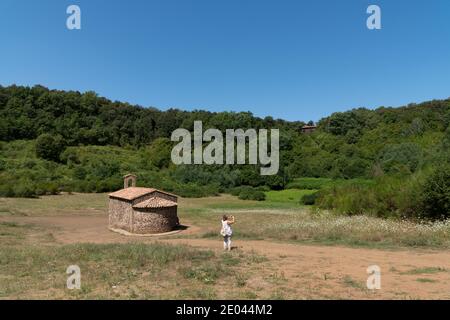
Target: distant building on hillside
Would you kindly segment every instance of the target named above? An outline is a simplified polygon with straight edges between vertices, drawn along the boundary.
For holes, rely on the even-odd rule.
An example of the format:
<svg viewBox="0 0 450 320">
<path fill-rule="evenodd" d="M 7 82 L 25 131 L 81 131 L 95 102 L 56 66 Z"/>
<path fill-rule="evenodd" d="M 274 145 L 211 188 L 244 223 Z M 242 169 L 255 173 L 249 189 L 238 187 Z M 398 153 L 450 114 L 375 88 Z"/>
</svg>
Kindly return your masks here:
<svg viewBox="0 0 450 320">
<path fill-rule="evenodd" d="M 153 234 L 173 231 L 179 224 L 177 213 L 177 196 L 163 191 L 151 188 L 136 187 L 136 176 L 129 174 L 124 177 L 124 188 L 113 193 L 109 194 L 109 228 L 113 231 L 119 232 L 123 231 L 133 234 Z"/>
<path fill-rule="evenodd" d="M 314 132 L 317 128 L 317 126 L 313 125 L 306 125 L 301 128 L 302 133 L 304 133 L 308 134 Z"/>
</svg>

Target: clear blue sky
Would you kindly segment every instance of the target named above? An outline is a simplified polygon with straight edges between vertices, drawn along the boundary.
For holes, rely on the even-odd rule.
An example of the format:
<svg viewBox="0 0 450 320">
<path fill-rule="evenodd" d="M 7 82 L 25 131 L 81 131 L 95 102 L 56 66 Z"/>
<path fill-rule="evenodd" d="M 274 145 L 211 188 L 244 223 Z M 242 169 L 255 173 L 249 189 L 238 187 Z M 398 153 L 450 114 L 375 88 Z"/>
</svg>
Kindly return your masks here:
<svg viewBox="0 0 450 320">
<path fill-rule="evenodd" d="M 41 84 L 53 89 L 92 90 L 107 98 L 163 109 L 176 107 L 187 110 L 200 109 L 215 111 L 250 111 L 259 116 L 269 115 L 290 120 L 316 120 L 333 112 L 359 107 L 395 106 L 450 96 L 450 0 L 370 0 L 287 1 L 241 0 L 123 0 L 50 0 L 46 1 L 0 0 L 0 84 L 4 86 L 12 84 L 25 85 Z M 66 7 L 71 4 L 80 5 L 82 12 L 82 31 L 71 31 L 66 28 Z M 366 28 L 366 10 L 369 4 L 378 4 L 382 10 L 382 31 L 371 31 Z"/>
</svg>

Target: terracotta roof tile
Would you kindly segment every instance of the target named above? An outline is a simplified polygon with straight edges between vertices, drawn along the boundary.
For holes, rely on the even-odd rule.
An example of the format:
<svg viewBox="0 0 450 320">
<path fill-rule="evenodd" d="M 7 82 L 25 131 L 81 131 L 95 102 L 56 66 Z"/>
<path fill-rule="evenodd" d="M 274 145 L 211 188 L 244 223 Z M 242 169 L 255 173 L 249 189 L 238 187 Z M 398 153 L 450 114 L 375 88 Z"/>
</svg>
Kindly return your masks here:
<svg viewBox="0 0 450 320">
<path fill-rule="evenodd" d="M 152 188 L 138 187 L 127 187 L 129 188 L 122 189 L 109 194 L 110 198 L 111 197 L 128 200 L 131 201 L 136 199 L 140 197 L 154 192 L 158 192 L 172 196 L 177 198 L 179 196 L 167 192 Z"/>
<path fill-rule="evenodd" d="M 128 188 L 122 189 L 115 192 L 109 194 L 110 197 L 118 198 L 127 200 L 131 200 L 130 201 L 135 199 L 153 192 L 157 191 L 158 190 L 152 188 L 134 187 L 130 187 Z"/>
<path fill-rule="evenodd" d="M 132 207 L 135 208 L 153 208 L 172 207 L 177 206 L 177 203 L 163 198 L 157 197 L 152 197 L 148 199 L 137 204 Z"/>
</svg>

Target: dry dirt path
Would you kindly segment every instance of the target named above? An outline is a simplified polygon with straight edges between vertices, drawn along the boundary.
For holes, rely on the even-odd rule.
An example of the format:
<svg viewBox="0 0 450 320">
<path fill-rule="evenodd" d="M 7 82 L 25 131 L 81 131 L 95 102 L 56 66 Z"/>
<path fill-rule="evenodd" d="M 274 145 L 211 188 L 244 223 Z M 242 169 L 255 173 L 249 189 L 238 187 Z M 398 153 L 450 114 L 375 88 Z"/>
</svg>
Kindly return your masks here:
<svg viewBox="0 0 450 320">
<path fill-rule="evenodd" d="M 278 286 L 290 297 L 315 298 L 354 298 L 371 299 L 376 298 L 399 299 L 450 299 L 450 250 L 409 249 L 387 250 L 333 246 L 294 244 L 260 240 L 235 240 L 233 244 L 237 253 L 255 252 L 268 258 L 257 270 L 248 270 L 250 283 Z M 220 252 L 222 244 L 220 238 L 214 239 L 180 238 L 182 236 L 201 234 L 203 230 L 193 226 L 179 234 L 169 237 L 128 237 L 109 231 L 106 227 L 108 219 L 103 216 L 53 216 L 51 217 L 1 217 L 0 221 L 14 221 L 20 223 L 31 223 L 49 229 L 58 243 L 64 244 L 79 243 L 108 243 L 151 242 L 156 241 L 174 244 L 184 244 L 196 247 L 211 249 Z M 369 291 L 365 287 L 368 275 L 365 269 L 372 265 L 378 265 L 381 269 L 381 290 Z M 273 281 L 266 282 L 270 277 Z"/>
</svg>

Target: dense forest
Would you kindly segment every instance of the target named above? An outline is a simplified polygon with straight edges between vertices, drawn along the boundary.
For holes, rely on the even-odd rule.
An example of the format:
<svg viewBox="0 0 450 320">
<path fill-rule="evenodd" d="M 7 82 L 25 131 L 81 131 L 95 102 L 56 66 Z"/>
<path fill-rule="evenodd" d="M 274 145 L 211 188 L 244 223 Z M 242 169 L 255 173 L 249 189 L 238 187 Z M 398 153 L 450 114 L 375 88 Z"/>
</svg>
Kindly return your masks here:
<svg viewBox="0 0 450 320">
<path fill-rule="evenodd" d="M 0 86 L 0 196 L 32 196 L 61 192 L 107 192 L 121 187 L 121 175 L 132 171 L 139 176 L 139 184 L 150 185 L 178 193 L 183 196 L 205 196 L 222 192 L 237 192 L 244 190 L 248 198 L 263 200 L 263 190 L 296 187 L 295 180 L 301 177 L 328 178 L 341 183 L 327 184 L 307 201 L 323 208 L 332 209 L 348 214 L 368 213 L 385 216 L 401 216 L 438 218 L 450 216 L 450 99 L 433 101 L 396 108 L 381 107 L 374 110 L 362 108 L 333 114 L 319 121 L 315 132 L 305 135 L 301 129 L 306 122 L 254 117 L 251 112 L 212 112 L 197 110 L 189 112 L 176 109 L 161 111 L 152 107 L 143 107 L 106 99 L 92 92 L 50 90 L 44 87 Z M 276 128 L 280 130 L 280 169 L 277 176 L 260 176 L 258 166 L 243 165 L 205 166 L 174 166 L 169 159 L 173 144 L 170 140 L 171 132 L 179 127 L 193 131 L 193 122 L 202 120 L 204 129 L 213 128 L 223 130 L 231 128 Z"/>
</svg>

